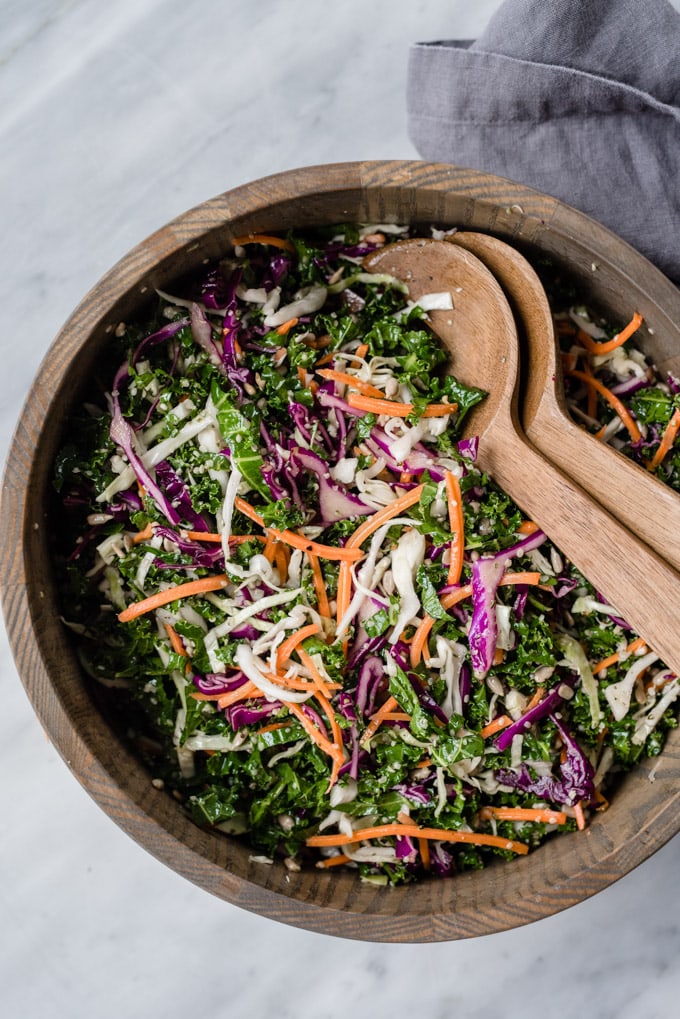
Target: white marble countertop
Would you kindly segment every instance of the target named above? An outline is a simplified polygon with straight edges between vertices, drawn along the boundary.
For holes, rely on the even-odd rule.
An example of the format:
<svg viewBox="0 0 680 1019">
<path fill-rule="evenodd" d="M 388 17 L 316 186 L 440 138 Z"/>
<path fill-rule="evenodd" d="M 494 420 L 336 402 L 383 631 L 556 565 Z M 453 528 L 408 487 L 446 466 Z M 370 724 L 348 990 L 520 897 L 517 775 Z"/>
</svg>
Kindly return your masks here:
<svg viewBox="0 0 680 1019">
<path fill-rule="evenodd" d="M 203 0 L 125 0 L 101 5 L 93 0 L 0 0 L 0 181 L 3 233 L 0 249 L 3 385 L 0 394 L 0 456 L 4 459 L 13 426 L 38 364 L 65 318 L 98 277 L 133 245 L 180 212 L 232 186 L 292 166 L 368 158 L 416 158 L 406 133 L 405 87 L 408 46 L 415 41 L 476 36 L 499 0 L 413 0 L 409 5 L 387 0 L 269 0 Z M 465 942 L 404 946 L 343 941 L 282 926 L 216 900 L 156 862 L 117 828 L 85 794 L 46 739 L 29 705 L 4 640 L 0 648 L 2 691 L 0 733 L 2 825 L 0 829 L 0 1011 L 4 1015 L 64 1019 L 127 1019 L 182 1016 L 385 1017 L 416 1012 L 431 1019 L 447 1016 L 563 1017 L 650 1019 L 675 1015 L 680 991 L 678 899 L 679 838 L 610 889 L 569 911 L 519 930 Z"/>
</svg>

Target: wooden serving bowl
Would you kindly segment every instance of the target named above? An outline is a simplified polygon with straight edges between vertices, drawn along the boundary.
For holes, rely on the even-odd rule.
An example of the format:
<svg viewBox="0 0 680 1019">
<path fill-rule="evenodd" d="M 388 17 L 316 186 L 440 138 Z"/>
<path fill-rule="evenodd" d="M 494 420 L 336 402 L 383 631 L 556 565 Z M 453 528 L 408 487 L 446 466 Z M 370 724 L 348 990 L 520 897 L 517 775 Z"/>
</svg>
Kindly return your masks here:
<svg viewBox="0 0 680 1019">
<path fill-rule="evenodd" d="M 517 245 L 530 257 L 546 256 L 569 271 L 587 300 L 622 322 L 634 306 L 645 316 L 645 348 L 662 363 L 680 352 L 680 293 L 657 269 L 613 234 L 580 213 L 530 189 L 493 176 L 451 166 L 406 161 L 337 164 L 295 170 L 250 183 L 208 201 L 171 222 L 130 252 L 85 297 L 55 340 L 31 388 L 13 440 L 4 477 L 0 529 L 2 593 L 8 633 L 22 681 L 45 730 L 75 776 L 108 815 L 151 854 L 199 886 L 236 905 L 286 923 L 329 934 L 372 941 L 417 942 L 455 939 L 490 933 L 534 921 L 583 900 L 624 875 L 660 847 L 680 829 L 680 730 L 673 730 L 661 757 L 642 764 L 623 780 L 609 810 L 595 816 L 587 830 L 554 838 L 526 857 L 457 876 L 391 889 L 364 884 L 353 873 L 314 869 L 291 872 L 282 864 L 253 863 L 249 849 L 234 839 L 198 828 L 171 796 L 152 787 L 150 777 L 94 701 L 90 687 L 78 663 L 73 642 L 60 621 L 51 555 L 51 477 L 53 460 L 67 430 L 69 413 L 84 397 L 115 326 L 143 313 L 155 287 L 169 289 L 174 280 L 228 251 L 233 238 L 251 231 L 265 233 L 347 221 L 452 226 L 492 233 Z"/>
</svg>

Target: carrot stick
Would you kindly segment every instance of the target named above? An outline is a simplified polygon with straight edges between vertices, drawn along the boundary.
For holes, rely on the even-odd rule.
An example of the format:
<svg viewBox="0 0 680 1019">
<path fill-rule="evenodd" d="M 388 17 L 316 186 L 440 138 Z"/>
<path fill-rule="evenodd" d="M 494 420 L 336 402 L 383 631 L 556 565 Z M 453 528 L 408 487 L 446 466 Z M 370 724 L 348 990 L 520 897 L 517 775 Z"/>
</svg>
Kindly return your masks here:
<svg viewBox="0 0 680 1019">
<path fill-rule="evenodd" d="M 263 234 L 252 234 L 235 238 L 232 242 L 234 246 L 244 246 L 250 244 L 255 243 L 277 247 L 292 252 L 295 250 L 293 244 L 289 241 L 273 235 Z"/>
<path fill-rule="evenodd" d="M 393 836 L 406 836 L 440 841 L 492 846 L 514 852 L 520 855 L 527 855 L 529 848 L 527 844 L 501 837 L 474 832 L 455 831 L 435 828 L 421 828 L 415 824 L 389 823 L 384 825 L 372 826 L 355 831 L 351 834 L 336 834 L 310 836 L 305 843 L 311 847 L 338 846 L 347 845 L 372 839 Z"/>
<path fill-rule="evenodd" d="M 173 652 L 183 657 L 187 657 L 187 654 L 180 636 L 171 624 L 167 623 L 166 622 L 165 627 Z"/>
<path fill-rule="evenodd" d="M 445 480 L 447 493 L 450 528 L 454 536 L 450 551 L 450 561 L 447 582 L 451 584 L 458 584 L 460 580 L 463 566 L 465 541 L 464 532 L 464 522 L 462 496 L 458 478 L 450 471 L 446 471 Z"/>
<path fill-rule="evenodd" d="M 127 622 L 142 615 L 162 606 L 186 597 L 217 590 L 228 585 L 229 579 L 225 573 L 213 576 L 202 578 L 177 585 L 156 593 L 148 597 L 130 605 L 118 615 L 118 621 Z"/>
<path fill-rule="evenodd" d="M 617 334 L 611 339 L 607 341 L 596 341 L 588 334 L 583 330 L 578 330 L 578 338 L 581 343 L 591 355 L 602 355 L 610 352 L 625 343 L 639 328 L 643 321 L 642 316 L 636 311 L 629 323 Z"/>
<path fill-rule="evenodd" d="M 385 717 L 398 708 L 399 704 L 394 696 L 389 696 L 383 704 L 371 717 L 371 719 L 362 736 L 361 741 L 363 743 L 370 740 L 380 726 Z"/>
<path fill-rule="evenodd" d="M 322 708 L 325 714 L 328 719 L 333 737 L 333 745 L 336 751 L 335 758 L 341 765 L 344 760 L 342 737 L 342 733 L 331 704 L 321 688 L 316 695 L 316 699 Z M 311 667 L 317 674 L 319 687 L 323 688 L 323 680 L 311 662 Z M 310 658 L 307 654 L 305 658 Z"/>
<path fill-rule="evenodd" d="M 133 544 L 138 544 L 151 539 L 154 533 L 153 528 L 153 524 L 149 523 L 145 528 L 137 532 L 132 538 Z"/>
<path fill-rule="evenodd" d="M 351 859 L 345 854 L 340 853 L 331 857 L 324 858 L 317 861 L 316 866 L 319 868 L 330 868 L 351 862 Z"/>
<path fill-rule="evenodd" d="M 336 620 L 338 625 L 348 610 L 351 600 L 351 592 L 352 578 L 350 564 L 346 562 L 341 562 L 338 577 L 338 583 L 336 597 Z M 345 654 L 348 644 L 347 639 L 345 639 L 344 644 Z"/>
<path fill-rule="evenodd" d="M 585 830 L 586 824 L 583 808 L 582 801 L 577 801 L 573 807 L 574 815 L 578 831 L 579 830 Z"/>
<path fill-rule="evenodd" d="M 347 541 L 345 548 L 355 550 L 375 531 L 386 522 L 412 506 L 419 501 L 424 485 L 421 484 L 398 498 L 365 520 L 353 533 Z"/>
<path fill-rule="evenodd" d="M 334 547 L 315 542 L 289 530 L 281 531 L 274 527 L 265 529 L 278 540 L 306 552 L 311 551 L 320 557 L 333 561 L 345 561 L 354 562 L 363 555 L 359 550 L 349 548 L 349 541 L 345 547 Z M 234 505 L 239 511 L 261 526 L 265 527 L 263 519 L 252 506 L 240 497 L 236 497 Z"/>
<path fill-rule="evenodd" d="M 253 682 L 249 681 L 235 690 L 219 695 L 216 700 L 216 704 L 219 709 L 223 709 L 242 700 L 253 698 L 261 698 L 265 696 Z"/>
<path fill-rule="evenodd" d="M 279 574 L 280 585 L 285 585 L 288 577 L 289 557 L 289 548 L 277 541 L 274 548 L 274 562 Z"/>
<path fill-rule="evenodd" d="M 589 385 L 587 388 L 587 399 L 586 414 L 592 419 L 597 419 L 597 399 L 598 395 L 597 391 L 594 387 Z M 584 358 L 583 371 L 591 378 L 595 376 L 590 362 Z M 605 424 L 604 429 L 607 429 Z"/>
<path fill-rule="evenodd" d="M 425 870 L 429 870 L 431 863 L 429 843 L 426 839 L 418 837 L 418 847 L 421 858 L 422 865 Z"/>
<path fill-rule="evenodd" d="M 410 652 L 410 661 L 412 668 L 416 668 L 420 662 L 429 634 L 434 623 L 434 618 L 426 614 L 418 626 L 412 640 Z M 540 583 L 540 573 L 535 571 L 524 571 L 526 572 L 507 573 L 501 578 L 499 586 L 507 586 L 515 584 L 524 584 L 543 587 Z M 447 609 L 468 597 L 472 596 L 472 587 L 469 583 L 441 597 L 440 601 L 443 608 Z"/>
<path fill-rule="evenodd" d="M 507 727 L 512 724 L 512 718 L 506 714 L 498 716 L 480 730 L 480 734 L 483 740 Z"/>
<path fill-rule="evenodd" d="M 641 433 L 636 423 L 627 409 L 618 397 L 598 379 L 582 371 L 576 370 L 570 370 L 566 374 L 582 381 L 588 386 L 596 390 L 610 405 L 627 429 L 633 442 L 641 440 Z"/>
<path fill-rule="evenodd" d="M 320 632 L 320 629 L 317 623 L 310 623 L 292 634 L 281 643 L 277 650 L 277 667 L 281 668 L 285 662 L 289 660 L 294 650 L 307 638 Z"/>
<path fill-rule="evenodd" d="M 314 587 L 317 600 L 319 614 L 324 618 L 331 619 L 331 614 L 328 597 L 325 584 L 318 557 L 314 553 L 308 552 L 307 558 L 311 568 Z"/>
<path fill-rule="evenodd" d="M 543 687 L 539 686 L 534 693 L 530 700 L 525 707 L 524 712 L 531 710 L 540 702 L 543 697 L 545 691 Z"/>
<path fill-rule="evenodd" d="M 493 818 L 498 820 L 517 821 L 527 821 L 558 824 L 562 825 L 567 823 L 567 816 L 564 812 L 543 808 L 496 807 L 488 806 L 480 809 L 479 814 L 481 820 L 489 820 Z"/>
<path fill-rule="evenodd" d="M 508 573 L 504 574 L 500 581 L 499 586 L 509 586 L 522 584 L 526 584 L 530 586 L 538 586 L 542 589 L 550 589 L 549 587 L 540 584 L 540 580 L 541 574 L 536 571 L 521 571 L 516 573 Z M 442 603 L 446 609 L 445 601 L 448 596 L 445 596 Z"/>
<path fill-rule="evenodd" d="M 207 542 L 212 543 L 220 543 L 222 540 L 222 535 L 214 532 L 192 531 L 181 531 L 182 537 L 190 540 Z M 248 541 L 255 540 L 265 543 L 267 539 L 262 536 L 253 534 L 237 535 L 230 534 L 229 539 L 229 545 L 235 545 L 242 544 Z"/>
<path fill-rule="evenodd" d="M 303 648 L 298 648 L 297 651 L 301 662 L 307 671 L 311 674 L 314 687 L 321 696 L 325 697 L 331 689 L 337 689 L 342 688 L 340 684 L 327 682 L 322 675 L 311 657 Z M 334 714 L 331 719 L 331 728 L 336 720 Z M 339 738 L 338 742 L 342 743 L 339 728 L 337 732 Z"/>
<path fill-rule="evenodd" d="M 274 561 L 274 557 L 276 541 L 270 531 L 267 536 L 266 542 L 262 553 L 271 565 Z"/>
<path fill-rule="evenodd" d="M 621 658 L 621 652 L 616 652 L 591 667 L 591 670 L 595 676 L 600 672 L 619 662 Z M 643 638 L 637 638 L 626 646 L 625 653 L 632 654 L 647 645 Z"/>
<path fill-rule="evenodd" d="M 407 417 L 415 411 L 415 404 L 387 400 L 384 397 L 377 399 L 359 394 L 349 393 L 346 398 L 349 406 L 366 412 L 397 417 Z M 436 417 L 448 415 L 457 411 L 457 403 L 428 404 L 421 416 L 426 417 Z"/>
<path fill-rule="evenodd" d="M 289 721 L 283 721 L 281 722 L 276 722 L 270 723 L 260 728 L 256 731 L 256 735 L 261 735 L 270 732 L 289 727 L 290 723 Z"/>
<path fill-rule="evenodd" d="M 410 661 L 412 668 L 416 668 L 420 662 L 431 630 L 434 623 L 434 618 L 426 614 L 415 631 L 410 647 Z M 463 586 L 440 599 L 443 607 L 446 599 L 446 609 L 472 595 L 472 585 L 468 584 Z"/>
<path fill-rule="evenodd" d="M 279 326 L 275 330 L 278 335 L 286 335 L 296 324 L 297 326 L 299 320 L 298 317 L 292 317 L 292 318 L 283 323 Z"/>
<path fill-rule="evenodd" d="M 368 397 L 374 397 L 380 399 L 384 399 L 384 394 L 382 390 L 362 380 L 351 374 L 332 369 L 321 369 L 316 373 L 326 379 L 342 383 L 356 390 L 360 393 Z"/>
<path fill-rule="evenodd" d="M 662 437 L 659 445 L 651 461 L 646 465 L 648 470 L 653 470 L 660 465 L 667 454 L 672 448 L 680 426 L 680 408 L 676 408 L 667 425 Z"/>
<path fill-rule="evenodd" d="M 359 358 L 365 358 L 369 350 L 368 344 L 362 342 L 357 348 L 355 352 L 355 356 Z"/>
<path fill-rule="evenodd" d="M 332 743 L 320 732 L 318 728 L 304 712 L 298 704 L 290 702 L 287 706 L 291 712 L 297 719 L 313 741 L 318 746 L 335 761 L 338 759 L 341 765 L 343 761 L 342 749 Z"/>
<path fill-rule="evenodd" d="M 319 358 L 316 362 L 314 366 L 315 370 L 325 365 L 330 363 L 334 360 L 337 355 L 335 351 L 330 351 Z"/>
</svg>

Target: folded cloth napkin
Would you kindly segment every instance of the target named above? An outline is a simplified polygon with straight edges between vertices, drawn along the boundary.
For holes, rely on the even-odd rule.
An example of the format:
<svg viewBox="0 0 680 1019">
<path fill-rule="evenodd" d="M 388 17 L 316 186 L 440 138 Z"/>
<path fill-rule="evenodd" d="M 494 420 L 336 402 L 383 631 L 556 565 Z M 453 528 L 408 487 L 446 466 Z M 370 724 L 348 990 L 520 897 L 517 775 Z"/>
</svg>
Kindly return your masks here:
<svg viewBox="0 0 680 1019">
<path fill-rule="evenodd" d="M 550 194 L 599 220 L 643 253 L 680 285 L 680 15 L 667 0 L 504 0 L 479 40 L 417 43 L 409 54 L 407 99 L 410 137 L 423 159 L 452 163 L 497 174 Z"/>
</svg>

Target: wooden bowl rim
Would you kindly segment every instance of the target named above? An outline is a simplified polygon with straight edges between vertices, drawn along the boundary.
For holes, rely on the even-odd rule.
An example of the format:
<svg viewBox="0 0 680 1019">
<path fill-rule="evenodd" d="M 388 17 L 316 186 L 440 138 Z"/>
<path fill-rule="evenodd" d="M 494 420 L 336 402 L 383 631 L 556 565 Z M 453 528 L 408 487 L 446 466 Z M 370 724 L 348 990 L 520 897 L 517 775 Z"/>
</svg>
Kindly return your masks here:
<svg viewBox="0 0 680 1019">
<path fill-rule="evenodd" d="M 505 236 L 531 237 L 531 230 L 573 239 L 590 237 L 589 246 L 609 258 L 618 277 L 647 293 L 661 315 L 680 322 L 680 297 L 672 283 L 631 247 L 584 214 L 530 188 L 496 176 L 449 165 L 406 160 L 339 163 L 297 168 L 247 183 L 190 209 L 137 245 L 99 280 L 74 310 L 44 356 L 18 420 L 4 470 L 0 519 L 0 589 L 10 645 L 26 692 L 50 739 L 73 773 L 101 808 L 148 852 L 201 887 L 234 904 L 290 924 L 339 936 L 378 941 L 440 941 L 491 933 L 537 920 L 581 901 L 625 875 L 662 846 L 680 829 L 677 805 L 679 741 L 672 736 L 660 759 L 640 765 L 632 779 L 640 793 L 634 818 L 626 818 L 626 807 L 616 798 L 605 822 L 560 838 L 523 859 L 449 879 L 395 889 L 382 889 L 360 884 L 354 876 L 285 873 L 282 865 L 253 864 L 246 875 L 233 874 L 229 841 L 180 820 L 178 806 L 151 790 L 133 797 L 121 785 L 111 760 L 101 758 L 97 742 L 103 730 L 82 712 L 72 719 L 68 696 L 58 695 L 51 682 L 50 648 L 40 644 L 42 608 L 27 550 L 44 521 L 29 518 L 31 437 L 40 437 L 49 423 L 54 400 L 77 353 L 72 337 L 97 335 L 123 294 L 127 295 L 156 268 L 201 241 L 208 231 L 223 231 L 226 245 L 231 221 L 272 209 L 272 192 L 280 203 L 360 192 L 409 193 L 429 189 L 443 200 L 451 190 L 489 214 L 489 232 L 501 227 Z M 489 901 L 479 900 L 477 885 L 487 886 Z"/>
</svg>

